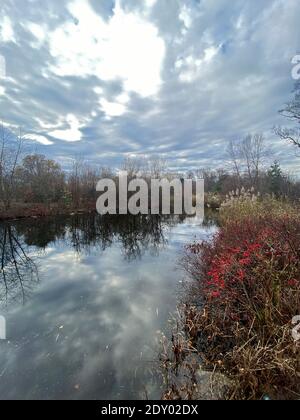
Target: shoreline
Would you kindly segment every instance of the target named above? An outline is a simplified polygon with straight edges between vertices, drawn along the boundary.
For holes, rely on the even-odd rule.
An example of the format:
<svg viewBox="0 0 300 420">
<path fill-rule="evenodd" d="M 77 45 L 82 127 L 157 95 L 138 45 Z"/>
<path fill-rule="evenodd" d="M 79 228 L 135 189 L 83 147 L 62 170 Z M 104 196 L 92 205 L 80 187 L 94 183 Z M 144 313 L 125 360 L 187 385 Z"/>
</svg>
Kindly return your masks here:
<svg viewBox="0 0 300 420">
<path fill-rule="evenodd" d="M 0 210 L 0 223 L 3 222 L 22 220 L 29 219 L 38 219 L 46 217 L 59 216 L 63 216 L 81 214 L 85 214 L 89 213 L 96 212 L 96 207 L 91 205 L 87 205 L 79 208 L 67 207 L 47 207 L 43 205 L 37 204 L 37 205 L 25 207 L 13 208 L 9 210 Z"/>
<path fill-rule="evenodd" d="M 42 204 L 34 204 L 26 206 L 12 207 L 11 209 L 7 210 L 0 209 L 0 223 L 9 221 L 29 219 L 37 219 L 45 217 L 74 215 L 79 214 L 85 214 L 94 212 L 96 213 L 97 211 L 95 203 L 89 203 L 84 205 L 77 208 L 71 207 L 66 207 L 54 205 L 46 206 Z M 219 206 L 213 206 L 207 202 L 205 204 L 205 210 L 215 212 L 219 211 Z"/>
</svg>

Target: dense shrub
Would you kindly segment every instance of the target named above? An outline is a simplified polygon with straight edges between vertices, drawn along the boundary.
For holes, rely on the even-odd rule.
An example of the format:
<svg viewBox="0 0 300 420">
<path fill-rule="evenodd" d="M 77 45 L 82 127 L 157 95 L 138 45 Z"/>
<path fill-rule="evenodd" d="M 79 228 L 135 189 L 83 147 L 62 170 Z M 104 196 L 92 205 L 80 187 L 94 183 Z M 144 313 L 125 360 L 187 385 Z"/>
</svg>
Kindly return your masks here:
<svg viewBox="0 0 300 420">
<path fill-rule="evenodd" d="M 186 341 L 185 352 L 197 353 L 204 364 L 205 369 L 223 373 L 231 378 L 233 385 L 229 398 L 259 399 L 267 395 L 274 399 L 298 399 L 300 395 L 300 343 L 295 343 L 291 334 L 293 317 L 300 314 L 300 219 L 299 212 L 288 205 L 271 199 L 264 203 L 251 199 L 245 200 L 236 200 L 222 209 L 220 229 L 212 241 L 188 245 L 183 263 L 193 281 L 189 288 L 189 296 L 181 314 Z"/>
</svg>

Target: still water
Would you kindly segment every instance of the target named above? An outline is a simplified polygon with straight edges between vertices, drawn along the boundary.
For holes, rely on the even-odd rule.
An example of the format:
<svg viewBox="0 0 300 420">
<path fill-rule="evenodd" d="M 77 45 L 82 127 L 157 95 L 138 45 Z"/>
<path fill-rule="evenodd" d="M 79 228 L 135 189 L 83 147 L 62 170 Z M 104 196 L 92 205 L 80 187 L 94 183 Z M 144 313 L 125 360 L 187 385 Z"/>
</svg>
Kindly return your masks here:
<svg viewBox="0 0 300 420">
<path fill-rule="evenodd" d="M 214 225 L 208 222 L 203 225 L 196 219 L 186 219 L 178 217 L 145 216 L 129 217 L 101 217 L 97 215 L 82 215 L 0 224 L 0 314 L 7 318 L 7 341 L 0 341 L 0 399 L 89 399 L 104 400 L 161 398 L 160 379 L 155 367 L 158 351 L 159 330 L 167 333 L 168 318 L 175 308 L 183 274 L 177 266 L 184 245 L 196 239 L 205 239 L 215 231 Z"/>
</svg>

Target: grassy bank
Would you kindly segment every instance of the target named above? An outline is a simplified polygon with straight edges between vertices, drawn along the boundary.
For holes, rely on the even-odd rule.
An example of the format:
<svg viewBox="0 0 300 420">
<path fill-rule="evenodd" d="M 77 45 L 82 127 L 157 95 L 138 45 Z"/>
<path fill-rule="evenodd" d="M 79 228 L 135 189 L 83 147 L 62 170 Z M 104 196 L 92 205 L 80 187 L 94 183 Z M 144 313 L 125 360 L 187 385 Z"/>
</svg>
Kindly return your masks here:
<svg viewBox="0 0 300 420">
<path fill-rule="evenodd" d="M 166 381 L 166 390 L 163 398 L 201 398 L 197 376 L 200 366 L 202 370 L 214 373 L 211 378 L 226 378 L 226 387 L 223 387 L 221 398 L 236 399 L 300 399 L 300 343 L 295 342 L 292 335 L 292 319 L 300 313 L 300 217 L 298 209 L 286 203 L 269 198 L 264 200 L 246 195 L 238 197 L 230 197 L 221 209 L 220 216 L 221 228 L 212 241 L 192 244 L 187 247 L 182 263 L 189 277 L 185 300 L 179 308 L 171 342 L 164 341 L 164 351 L 162 355 L 162 363 Z"/>
</svg>

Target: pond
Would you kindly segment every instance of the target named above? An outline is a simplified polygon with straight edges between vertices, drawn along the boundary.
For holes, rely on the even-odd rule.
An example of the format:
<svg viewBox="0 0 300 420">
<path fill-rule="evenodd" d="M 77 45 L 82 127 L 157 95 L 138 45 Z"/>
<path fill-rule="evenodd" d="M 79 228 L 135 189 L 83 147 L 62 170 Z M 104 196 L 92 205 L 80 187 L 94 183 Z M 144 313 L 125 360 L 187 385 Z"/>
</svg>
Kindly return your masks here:
<svg viewBox="0 0 300 420">
<path fill-rule="evenodd" d="M 0 399 L 82 399 L 105 400 L 161 398 L 160 379 L 154 368 L 158 352 L 159 331 L 167 332 L 168 319 L 176 307 L 177 297 L 183 275 L 177 265 L 184 245 L 196 239 L 205 239 L 215 231 L 214 224 L 209 222 L 202 224 L 195 218 L 152 216 L 101 216 L 90 214 L 13 222 L 0 224 L 0 314 L 6 317 L 7 341 L 0 340 Z"/>
</svg>

